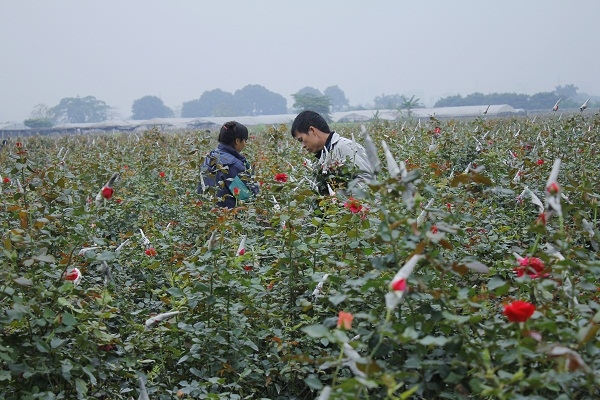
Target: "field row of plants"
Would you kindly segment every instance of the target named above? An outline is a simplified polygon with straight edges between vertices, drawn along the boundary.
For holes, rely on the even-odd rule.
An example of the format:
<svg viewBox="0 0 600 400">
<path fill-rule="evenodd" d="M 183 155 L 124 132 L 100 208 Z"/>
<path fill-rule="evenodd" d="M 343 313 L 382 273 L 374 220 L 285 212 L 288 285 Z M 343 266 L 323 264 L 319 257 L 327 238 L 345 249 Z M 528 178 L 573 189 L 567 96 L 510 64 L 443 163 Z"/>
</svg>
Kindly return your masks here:
<svg viewBox="0 0 600 400">
<path fill-rule="evenodd" d="M 353 196 L 318 196 L 312 188 L 311 155 L 303 153 L 285 125 L 253 128 L 245 151 L 260 185 L 260 195 L 232 210 L 214 209 L 214 198 L 196 193 L 202 156 L 216 145 L 216 131 L 162 132 L 157 128 L 146 131 L 11 139 L 0 152 L 1 228 L 0 398 L 9 399 L 148 399 L 192 398 L 197 399 L 592 399 L 600 397 L 600 275 L 598 219 L 600 191 L 599 156 L 600 115 L 578 113 L 559 117 L 478 118 L 471 120 L 375 120 L 365 125 L 366 137 L 358 124 L 333 125 L 338 132 L 368 146 L 379 171 L 364 191 Z"/>
</svg>

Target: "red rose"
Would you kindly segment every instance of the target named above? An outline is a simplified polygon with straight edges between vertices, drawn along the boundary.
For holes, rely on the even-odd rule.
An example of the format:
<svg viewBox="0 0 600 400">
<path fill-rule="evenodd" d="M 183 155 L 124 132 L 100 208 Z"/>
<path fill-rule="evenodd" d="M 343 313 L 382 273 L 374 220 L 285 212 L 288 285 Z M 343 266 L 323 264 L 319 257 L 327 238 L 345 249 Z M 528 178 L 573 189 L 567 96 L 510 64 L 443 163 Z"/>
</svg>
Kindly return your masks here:
<svg viewBox="0 0 600 400">
<path fill-rule="evenodd" d="M 551 195 L 555 195 L 559 193 L 560 189 L 560 187 L 557 182 L 552 182 L 546 187 L 546 191 Z"/>
<path fill-rule="evenodd" d="M 157 255 L 157 254 L 156 250 L 152 247 L 150 247 L 145 250 L 145 254 L 150 257 L 153 257 Z"/>
<path fill-rule="evenodd" d="M 518 300 L 504 306 L 504 313 L 507 317 L 510 322 L 525 322 L 532 316 L 535 311 L 535 306 L 532 304 L 525 301 Z"/>
<path fill-rule="evenodd" d="M 102 196 L 106 199 L 110 199 L 113 195 L 114 191 L 114 189 L 110 187 L 103 187 L 101 191 Z"/>
<path fill-rule="evenodd" d="M 279 182 L 284 183 L 288 181 L 288 175 L 284 173 L 277 173 L 274 178 L 275 180 L 275 181 Z"/>
<path fill-rule="evenodd" d="M 338 329 L 342 329 L 347 330 L 351 329 L 353 318 L 354 318 L 352 314 L 347 312 L 341 311 L 339 311 L 338 321 L 337 326 Z"/>
<path fill-rule="evenodd" d="M 11 182 L 10 178 L 6 177 L 3 178 L 3 183 L 9 183 Z"/>
<path fill-rule="evenodd" d="M 433 234 L 437 234 L 438 233 L 438 229 L 435 225 L 431 227 L 431 231 Z"/>
<path fill-rule="evenodd" d="M 350 197 L 346 203 L 344 203 L 344 207 L 348 209 L 353 213 L 357 213 L 361 212 L 363 207 L 362 206 L 358 200 L 351 197 Z"/>
<path fill-rule="evenodd" d="M 393 291 L 405 291 L 407 286 L 406 281 L 404 278 L 402 279 L 400 279 L 394 282 L 392 282 L 391 287 Z"/>
<path fill-rule="evenodd" d="M 545 226 L 547 222 L 547 217 L 545 212 L 542 212 L 536 220 L 536 224 L 539 225 L 543 225 Z"/>
<path fill-rule="evenodd" d="M 165 177 L 165 172 L 161 171 L 160 170 L 159 175 L 161 178 Z"/>
<path fill-rule="evenodd" d="M 544 160 L 542 159 L 538 159 L 537 161 L 537 165 L 541 165 L 540 166 L 544 164 Z"/>
<path fill-rule="evenodd" d="M 243 248 L 239 250 L 238 255 L 242 256 L 243 255 L 245 254 L 245 248 Z"/>
<path fill-rule="evenodd" d="M 532 279 L 538 278 L 542 276 L 547 276 L 547 274 L 541 275 L 540 273 L 544 270 L 545 266 L 542 260 L 538 258 L 534 257 L 524 257 L 520 262 L 520 267 L 514 268 L 515 273 L 516 272 L 518 277 L 528 274 Z"/>
<path fill-rule="evenodd" d="M 233 192 L 234 196 L 238 196 L 240 192 L 240 189 L 236 187 L 233 190 Z"/>
</svg>

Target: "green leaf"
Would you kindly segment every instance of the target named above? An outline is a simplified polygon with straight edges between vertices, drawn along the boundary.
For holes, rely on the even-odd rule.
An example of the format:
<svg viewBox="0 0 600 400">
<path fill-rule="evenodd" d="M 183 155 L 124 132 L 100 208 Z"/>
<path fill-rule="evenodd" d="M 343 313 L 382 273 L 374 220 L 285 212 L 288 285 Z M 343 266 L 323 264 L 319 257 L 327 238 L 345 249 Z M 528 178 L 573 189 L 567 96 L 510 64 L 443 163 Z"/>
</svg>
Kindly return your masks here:
<svg viewBox="0 0 600 400">
<path fill-rule="evenodd" d="M 322 383 L 318 378 L 314 377 L 308 377 L 304 379 L 304 381 L 308 387 L 309 386 L 312 389 L 316 390 L 320 390 L 323 388 L 323 384 Z"/>
<path fill-rule="evenodd" d="M 507 284 L 507 282 L 502 279 L 498 277 L 492 277 L 488 283 L 487 286 L 488 290 L 493 290 L 497 288 L 501 287 Z"/>
<path fill-rule="evenodd" d="M 60 347 L 63 343 L 67 342 L 67 340 L 65 339 L 55 338 L 51 340 L 50 345 L 52 349 Z"/>
<path fill-rule="evenodd" d="M 79 397 L 82 398 L 87 398 L 87 396 L 86 396 L 88 391 L 86 383 L 82 379 L 78 378 L 76 378 L 75 383 L 76 389 Z"/>
<path fill-rule="evenodd" d="M 81 369 L 89 376 L 90 379 L 90 383 L 93 385 L 96 385 L 97 381 L 91 370 L 89 365 L 85 366 Z"/>
<path fill-rule="evenodd" d="M 347 296 L 343 294 L 337 294 L 329 297 L 329 301 L 336 306 L 346 300 Z"/>
<path fill-rule="evenodd" d="M 180 298 L 185 296 L 184 292 L 179 288 L 176 287 L 172 287 L 168 289 L 165 291 L 174 297 L 179 298 Z"/>
<path fill-rule="evenodd" d="M 419 386 L 420 385 L 416 385 L 404 392 L 400 395 L 400 399 L 404 400 L 408 399 L 418 390 Z"/>
<path fill-rule="evenodd" d="M 437 346 L 441 346 L 445 345 L 448 341 L 448 338 L 441 336 L 433 337 L 435 336 L 433 336 L 428 335 L 418 341 L 421 344 L 426 346 L 433 345 Z"/>
<path fill-rule="evenodd" d="M 49 263 L 53 263 L 55 262 L 55 258 L 51 255 L 40 255 L 32 257 L 35 260 L 42 262 Z"/>
<path fill-rule="evenodd" d="M 77 324 L 77 320 L 76 319 L 72 314 L 68 313 L 63 313 L 62 316 L 62 322 L 63 324 L 68 326 L 72 326 Z"/>
<path fill-rule="evenodd" d="M 302 327 L 301 330 L 307 334 L 311 337 L 315 338 L 328 337 L 328 339 L 331 335 L 328 329 L 324 325 L 320 324 L 314 324 L 316 325 L 311 325 Z"/>
<path fill-rule="evenodd" d="M 24 277 L 20 277 L 15 279 L 14 278 L 14 282 L 20 285 L 25 286 L 30 286 L 33 284 L 32 280 Z"/>
<path fill-rule="evenodd" d="M 97 255 L 96 258 L 97 260 L 102 261 L 112 261 L 116 259 L 116 253 L 109 251 L 103 251 L 103 252 Z"/>
</svg>

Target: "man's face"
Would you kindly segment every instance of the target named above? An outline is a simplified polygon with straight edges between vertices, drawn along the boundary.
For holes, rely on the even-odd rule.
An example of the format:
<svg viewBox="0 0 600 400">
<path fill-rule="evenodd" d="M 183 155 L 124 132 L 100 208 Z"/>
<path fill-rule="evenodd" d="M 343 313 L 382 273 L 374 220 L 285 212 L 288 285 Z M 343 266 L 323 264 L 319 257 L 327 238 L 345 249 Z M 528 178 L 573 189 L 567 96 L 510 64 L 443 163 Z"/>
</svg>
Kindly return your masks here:
<svg viewBox="0 0 600 400">
<path fill-rule="evenodd" d="M 322 150 L 326 142 L 319 136 L 317 131 L 314 127 L 310 127 L 307 133 L 303 133 L 297 132 L 294 134 L 294 138 L 299 141 L 304 149 L 312 153 L 316 153 Z"/>
</svg>

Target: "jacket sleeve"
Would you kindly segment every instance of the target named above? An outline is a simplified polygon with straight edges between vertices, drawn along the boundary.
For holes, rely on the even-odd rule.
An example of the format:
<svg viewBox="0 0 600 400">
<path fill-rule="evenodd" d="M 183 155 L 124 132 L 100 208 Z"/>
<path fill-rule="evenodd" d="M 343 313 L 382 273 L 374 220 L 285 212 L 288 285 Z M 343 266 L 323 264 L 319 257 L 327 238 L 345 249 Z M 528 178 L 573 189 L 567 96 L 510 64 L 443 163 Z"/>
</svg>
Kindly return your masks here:
<svg viewBox="0 0 600 400">
<path fill-rule="evenodd" d="M 339 143 L 335 148 L 337 154 L 335 156 L 343 161 L 350 160 L 356 168 L 355 178 L 352 182 L 361 181 L 365 182 L 373 177 L 373 169 L 369 161 L 363 146 L 357 143 L 353 143 L 349 140 L 345 140 Z"/>
</svg>

